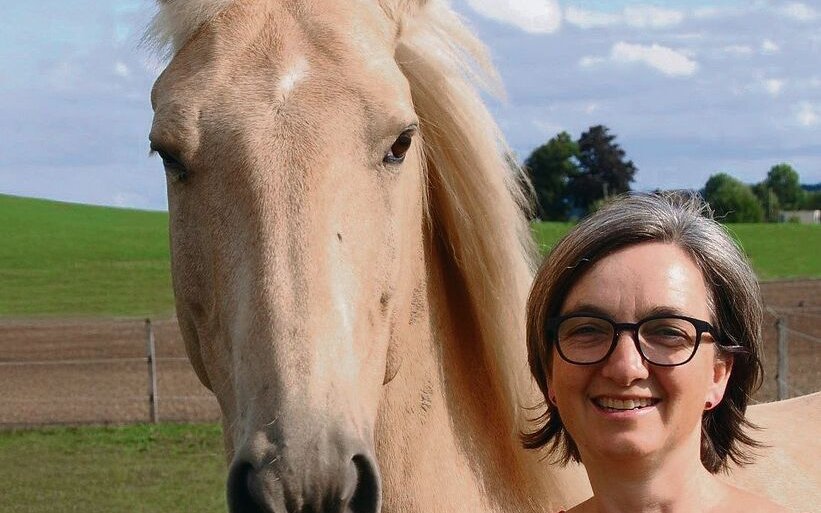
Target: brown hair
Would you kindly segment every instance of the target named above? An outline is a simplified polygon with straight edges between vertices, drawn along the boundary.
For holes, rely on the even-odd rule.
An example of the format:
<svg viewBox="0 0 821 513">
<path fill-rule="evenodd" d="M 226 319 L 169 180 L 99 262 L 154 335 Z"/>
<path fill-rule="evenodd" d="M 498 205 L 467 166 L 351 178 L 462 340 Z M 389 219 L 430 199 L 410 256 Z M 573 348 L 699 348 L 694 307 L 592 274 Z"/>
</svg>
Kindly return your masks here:
<svg viewBox="0 0 821 513">
<path fill-rule="evenodd" d="M 760 385 L 762 377 L 761 356 L 763 308 L 760 291 L 756 278 L 742 251 L 725 229 L 713 219 L 710 209 L 700 197 L 677 193 L 631 194 L 615 199 L 574 227 L 550 252 L 537 273 L 527 304 L 527 345 L 530 370 L 544 397 L 548 397 L 547 377 L 551 364 L 553 341 L 548 338 L 545 328 L 547 319 L 557 316 L 567 293 L 593 263 L 622 248 L 644 242 L 665 242 L 675 244 L 689 254 L 702 272 L 709 291 L 713 323 L 719 331 L 721 344 L 715 344 L 719 352 L 733 352 L 734 363 L 724 398 L 719 405 L 702 415 L 701 461 L 707 470 L 713 473 L 728 469 L 728 459 L 741 465 L 752 461 L 751 449 L 762 446 L 747 434 L 746 429 L 756 429 L 744 416 L 750 396 Z M 564 464 L 581 459 L 578 448 L 563 424 L 558 411 L 550 401 L 545 401 L 546 411 L 536 420 L 536 431 L 522 434 L 523 445 L 530 450 L 547 446 L 555 462 Z"/>
</svg>

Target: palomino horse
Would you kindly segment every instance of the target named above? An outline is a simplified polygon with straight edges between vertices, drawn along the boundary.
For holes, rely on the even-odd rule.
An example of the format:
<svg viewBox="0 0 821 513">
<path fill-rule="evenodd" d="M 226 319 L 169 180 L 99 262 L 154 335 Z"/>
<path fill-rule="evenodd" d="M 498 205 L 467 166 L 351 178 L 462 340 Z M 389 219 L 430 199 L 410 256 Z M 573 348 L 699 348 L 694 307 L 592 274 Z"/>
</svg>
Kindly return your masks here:
<svg viewBox="0 0 821 513">
<path fill-rule="evenodd" d="M 529 414 L 520 407 L 537 403 L 527 370 L 524 339 L 524 304 L 531 278 L 533 249 L 518 190 L 519 172 L 505 157 L 505 146 L 473 84 L 495 85 L 484 50 L 443 2 L 433 0 L 161 0 L 154 37 L 174 57 L 153 88 L 152 148 L 162 157 L 167 172 L 174 285 L 180 324 L 194 370 L 219 399 L 229 462 L 228 497 L 232 512 L 542 512 L 573 504 L 590 493 L 580 468 L 558 469 L 520 448 L 518 436 Z M 789 468 L 799 451 L 789 450 L 777 469 Z M 787 490 L 808 498 L 807 482 Z M 816 482 L 817 468 L 808 463 L 809 486 Z"/>
</svg>

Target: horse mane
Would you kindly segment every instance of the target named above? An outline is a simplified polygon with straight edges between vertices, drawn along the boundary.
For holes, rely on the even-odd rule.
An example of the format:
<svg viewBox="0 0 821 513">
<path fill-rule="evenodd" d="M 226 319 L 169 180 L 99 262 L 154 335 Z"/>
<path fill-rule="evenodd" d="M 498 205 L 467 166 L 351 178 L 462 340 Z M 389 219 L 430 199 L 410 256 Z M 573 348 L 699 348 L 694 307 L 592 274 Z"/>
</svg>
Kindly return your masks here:
<svg viewBox="0 0 821 513">
<path fill-rule="evenodd" d="M 459 270 L 481 339 L 476 341 L 489 371 L 493 373 L 514 424 L 522 422 L 520 403 L 528 396 L 522 387 L 531 383 L 526 365 L 524 325 L 526 295 L 531 282 L 536 252 L 525 213 L 530 207 L 522 185 L 529 183 L 514 160 L 501 132 L 481 99 L 480 92 L 501 93 L 501 84 L 484 47 L 445 2 L 430 0 L 405 20 L 401 27 L 396 59 L 409 82 L 415 109 L 419 118 L 427 169 L 428 189 L 427 194 L 429 223 L 449 250 L 455 268 Z"/>
</svg>

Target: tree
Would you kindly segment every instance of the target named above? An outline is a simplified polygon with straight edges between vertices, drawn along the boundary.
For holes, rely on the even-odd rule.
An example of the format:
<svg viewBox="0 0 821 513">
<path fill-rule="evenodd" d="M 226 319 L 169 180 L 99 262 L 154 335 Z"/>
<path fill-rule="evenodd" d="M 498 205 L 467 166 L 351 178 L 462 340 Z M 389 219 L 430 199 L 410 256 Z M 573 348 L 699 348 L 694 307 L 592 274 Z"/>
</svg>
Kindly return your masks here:
<svg viewBox="0 0 821 513">
<path fill-rule="evenodd" d="M 563 220 L 567 218 L 569 207 L 566 197 L 567 184 L 569 177 L 577 173 L 578 146 L 568 133 L 563 131 L 551 139 L 545 144 L 535 149 L 525 161 L 524 166 L 531 180 L 536 196 L 537 208 L 536 215 L 543 220 Z"/>
<path fill-rule="evenodd" d="M 805 188 L 802 201 L 799 209 L 808 210 L 821 210 L 821 190 L 806 190 Z"/>
<path fill-rule="evenodd" d="M 778 197 L 770 187 L 768 186 L 766 181 L 765 181 L 752 186 L 752 190 L 762 207 L 764 214 L 765 221 L 770 222 L 779 222 L 780 203 Z"/>
<path fill-rule="evenodd" d="M 718 220 L 729 223 L 748 222 L 761 222 L 764 217 L 763 208 L 750 187 L 725 173 L 718 173 L 710 177 L 705 185 L 703 196 L 713 209 Z"/>
<path fill-rule="evenodd" d="M 794 210 L 799 208 L 803 198 L 803 191 L 800 184 L 800 179 L 798 173 L 788 164 L 782 163 L 772 167 L 768 173 L 765 183 L 767 187 L 771 189 L 778 198 L 781 208 L 785 210 Z"/>
<path fill-rule="evenodd" d="M 617 136 L 608 134 L 609 129 L 601 124 L 590 128 L 582 134 L 578 142 L 579 154 L 579 172 L 571 176 L 568 185 L 568 190 L 574 205 L 588 212 L 597 201 L 612 195 L 628 192 L 637 170 L 632 161 L 625 161 L 625 153 L 614 141 Z"/>
</svg>

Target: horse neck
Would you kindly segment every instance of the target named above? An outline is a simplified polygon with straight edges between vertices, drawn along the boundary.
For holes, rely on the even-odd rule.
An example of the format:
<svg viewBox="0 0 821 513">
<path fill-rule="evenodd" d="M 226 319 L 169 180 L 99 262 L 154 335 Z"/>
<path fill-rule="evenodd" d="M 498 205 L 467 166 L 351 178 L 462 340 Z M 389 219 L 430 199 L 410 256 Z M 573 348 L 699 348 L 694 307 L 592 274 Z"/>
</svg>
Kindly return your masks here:
<svg viewBox="0 0 821 513">
<path fill-rule="evenodd" d="M 432 236 L 426 257 L 426 287 L 423 329 L 409 330 L 400 342 L 405 350 L 400 372 L 385 388 L 377 429 L 377 444 L 385 488 L 385 511 L 494 512 L 498 511 L 539 512 L 567 506 L 574 490 L 584 487 L 584 478 L 552 468 L 521 448 L 518 437 L 519 427 L 506 400 L 505 386 L 483 357 L 481 334 L 461 276 L 440 239 Z M 510 343 L 525 343 L 513 339 Z"/>
</svg>

